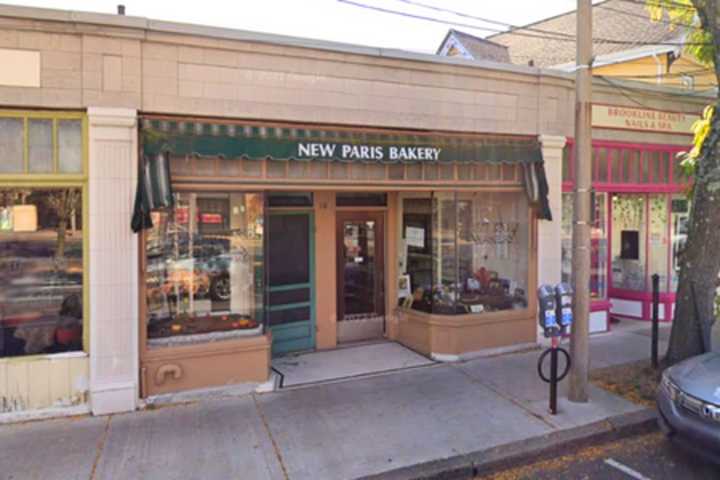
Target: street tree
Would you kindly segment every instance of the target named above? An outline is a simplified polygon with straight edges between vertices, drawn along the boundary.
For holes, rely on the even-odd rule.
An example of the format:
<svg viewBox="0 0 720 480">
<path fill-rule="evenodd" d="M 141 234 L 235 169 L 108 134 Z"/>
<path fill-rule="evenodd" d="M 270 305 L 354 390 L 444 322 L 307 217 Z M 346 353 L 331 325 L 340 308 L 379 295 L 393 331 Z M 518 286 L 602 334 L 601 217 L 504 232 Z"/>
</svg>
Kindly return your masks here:
<svg viewBox="0 0 720 480">
<path fill-rule="evenodd" d="M 694 137 L 692 150 L 683 155 L 682 165 L 686 173 L 692 176 L 691 207 L 686 243 L 678 258 L 680 270 L 674 318 L 666 360 L 670 365 L 710 349 L 710 332 L 716 318 L 716 292 L 720 267 L 720 129 L 719 96 L 705 110 L 701 119 L 693 125 Z M 714 71 L 716 79 L 720 79 L 720 37 L 719 6 L 717 0 L 646 0 L 646 5 L 652 20 L 668 22 L 672 28 L 682 29 L 685 33 L 685 51 Z"/>
</svg>

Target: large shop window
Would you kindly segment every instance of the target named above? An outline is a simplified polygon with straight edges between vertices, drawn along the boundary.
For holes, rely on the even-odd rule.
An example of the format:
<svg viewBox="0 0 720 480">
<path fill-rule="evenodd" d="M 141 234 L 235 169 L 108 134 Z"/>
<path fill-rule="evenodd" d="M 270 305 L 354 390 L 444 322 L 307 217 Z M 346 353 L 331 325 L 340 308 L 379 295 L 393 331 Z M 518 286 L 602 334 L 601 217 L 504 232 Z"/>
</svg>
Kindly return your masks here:
<svg viewBox="0 0 720 480">
<path fill-rule="evenodd" d="M 687 238 L 690 209 L 690 202 L 685 194 L 674 194 L 671 198 L 671 215 L 670 219 L 671 225 L 671 240 L 672 244 L 671 261 L 671 274 L 670 292 L 676 292 L 678 287 L 679 273 L 680 268 L 679 263 L 679 257 L 680 253 L 685 246 Z"/>
<path fill-rule="evenodd" d="M 149 346 L 156 346 L 203 342 L 262 333 L 264 313 L 263 227 L 264 199 L 261 193 L 216 193 L 184 192 L 175 194 L 175 207 L 169 210 L 153 212 L 153 228 L 147 232 L 146 253 L 147 336 Z"/>
<path fill-rule="evenodd" d="M 403 203 L 402 262 L 405 266 L 405 274 L 400 282 L 401 290 L 405 289 L 407 294 L 401 302 L 404 306 L 430 313 L 448 315 L 479 313 L 527 308 L 528 268 L 530 263 L 529 222 L 529 207 L 525 194 L 484 192 L 464 193 L 457 192 L 443 193 L 437 192 L 427 197 L 404 198 Z"/>
<path fill-rule="evenodd" d="M 608 285 L 607 278 L 608 236 L 607 193 L 596 193 L 593 195 L 591 233 L 591 268 L 590 285 L 591 299 L 596 300 L 602 300 L 607 298 L 607 289 Z M 572 282 L 572 252 L 573 214 L 573 194 L 565 192 L 562 196 L 562 282 Z"/>
<path fill-rule="evenodd" d="M 80 188 L 7 188 L 0 188 L 0 273 L 2 280 L 0 291 L 0 357 L 63 352 L 83 350 L 83 234 L 82 193 Z"/>
</svg>

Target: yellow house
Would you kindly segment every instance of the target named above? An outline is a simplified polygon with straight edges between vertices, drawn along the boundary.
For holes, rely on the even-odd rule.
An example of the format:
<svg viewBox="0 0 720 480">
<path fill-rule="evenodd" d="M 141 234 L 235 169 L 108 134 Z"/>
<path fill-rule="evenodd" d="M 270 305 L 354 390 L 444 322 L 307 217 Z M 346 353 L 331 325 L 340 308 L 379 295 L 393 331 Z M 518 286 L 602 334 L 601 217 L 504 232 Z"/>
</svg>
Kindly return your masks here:
<svg viewBox="0 0 720 480">
<path fill-rule="evenodd" d="M 593 5 L 593 28 L 594 48 L 593 75 L 611 80 L 616 79 L 632 80 L 699 91 L 711 89 L 717 86 L 717 81 L 713 72 L 684 51 L 682 46 L 686 33 L 685 29 L 672 27 L 665 19 L 659 22 L 652 21 L 642 2 L 629 2 L 622 0 L 606 0 Z M 575 41 L 576 17 L 575 10 L 485 38 L 480 38 L 455 30 L 450 30 L 437 51 L 439 55 L 549 68 L 572 72 L 575 64 Z"/>
</svg>

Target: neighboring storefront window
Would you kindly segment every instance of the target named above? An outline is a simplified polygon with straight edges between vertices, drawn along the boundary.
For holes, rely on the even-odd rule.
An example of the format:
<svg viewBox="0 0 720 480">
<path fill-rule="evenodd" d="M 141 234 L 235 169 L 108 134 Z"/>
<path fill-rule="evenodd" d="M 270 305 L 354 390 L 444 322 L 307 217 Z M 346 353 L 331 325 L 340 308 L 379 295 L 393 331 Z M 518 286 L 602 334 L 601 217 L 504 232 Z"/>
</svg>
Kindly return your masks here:
<svg viewBox="0 0 720 480">
<path fill-rule="evenodd" d="M 527 308 L 529 252 L 529 207 L 524 194 L 483 192 L 467 193 L 434 193 L 431 198 L 406 198 L 403 203 L 403 239 L 406 274 L 409 275 L 411 296 L 405 305 L 423 311 L 445 315 L 477 313 Z"/>
<path fill-rule="evenodd" d="M 593 195 L 594 201 L 592 208 L 593 220 L 591 226 L 591 272 L 590 283 L 591 299 L 600 300 L 607 298 L 607 245 L 608 241 L 607 232 L 607 193 L 597 193 Z M 562 197 L 562 282 L 572 282 L 572 242 L 573 220 L 573 193 L 564 193 Z"/>
<path fill-rule="evenodd" d="M 645 287 L 645 268 L 647 255 L 646 248 L 646 208 L 647 196 L 642 194 L 614 194 L 612 198 L 612 263 L 613 287 L 628 290 L 643 291 Z"/>
<path fill-rule="evenodd" d="M 1 187 L 0 192 L 0 274 L 3 285 L 0 289 L 0 357 L 83 350 L 83 235 L 82 192 L 80 188 L 15 188 Z M 37 148 L 44 149 L 42 141 Z"/>
<path fill-rule="evenodd" d="M 690 202 L 685 194 L 674 194 L 671 198 L 671 234 L 672 246 L 671 269 L 670 273 L 671 277 L 671 283 L 670 287 L 672 293 L 677 291 L 679 274 L 680 269 L 679 262 L 679 256 L 686 243 L 690 210 Z"/>
<path fill-rule="evenodd" d="M 659 285 L 660 291 L 665 292 L 668 288 L 668 257 L 670 249 L 669 240 L 669 231 L 668 224 L 669 220 L 668 209 L 668 203 L 669 197 L 665 194 L 653 194 L 648 196 L 649 213 L 648 232 L 648 277 L 646 281 L 647 289 L 652 291 L 652 276 L 655 274 L 659 275 Z"/>
<path fill-rule="evenodd" d="M 200 342 L 262 333 L 264 310 L 263 236 L 264 200 L 262 193 L 176 193 L 175 206 L 172 210 L 153 212 L 154 227 L 147 233 L 146 254 L 147 334 L 149 346 Z"/>
</svg>

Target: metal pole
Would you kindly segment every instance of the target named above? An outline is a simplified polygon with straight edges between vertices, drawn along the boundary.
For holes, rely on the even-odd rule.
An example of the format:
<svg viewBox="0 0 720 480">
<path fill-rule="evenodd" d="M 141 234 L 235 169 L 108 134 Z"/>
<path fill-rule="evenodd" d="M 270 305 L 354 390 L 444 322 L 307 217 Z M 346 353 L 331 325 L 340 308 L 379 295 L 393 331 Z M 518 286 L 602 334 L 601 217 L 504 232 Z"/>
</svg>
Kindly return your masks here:
<svg viewBox="0 0 720 480">
<path fill-rule="evenodd" d="M 551 350 L 550 380 L 550 413 L 553 415 L 557 414 L 557 404 L 558 362 L 558 343 L 554 337 L 553 339 Z"/>
<path fill-rule="evenodd" d="M 591 94 L 592 84 L 591 73 L 592 51 L 592 0 L 577 0 L 577 44 L 575 134 L 575 163 L 576 171 L 574 199 L 573 252 L 573 278 L 575 295 L 574 312 L 574 321 L 571 334 L 571 346 L 572 365 L 570 373 L 569 400 L 575 402 L 588 402 L 589 341 L 590 269 L 591 151 Z"/>
<path fill-rule="evenodd" d="M 652 297 L 652 329 L 651 352 L 652 368 L 657 369 L 658 367 L 658 347 L 659 325 L 659 314 L 658 310 L 659 306 L 659 280 L 660 278 L 658 274 L 652 274 L 652 286 L 653 290 Z"/>
</svg>

